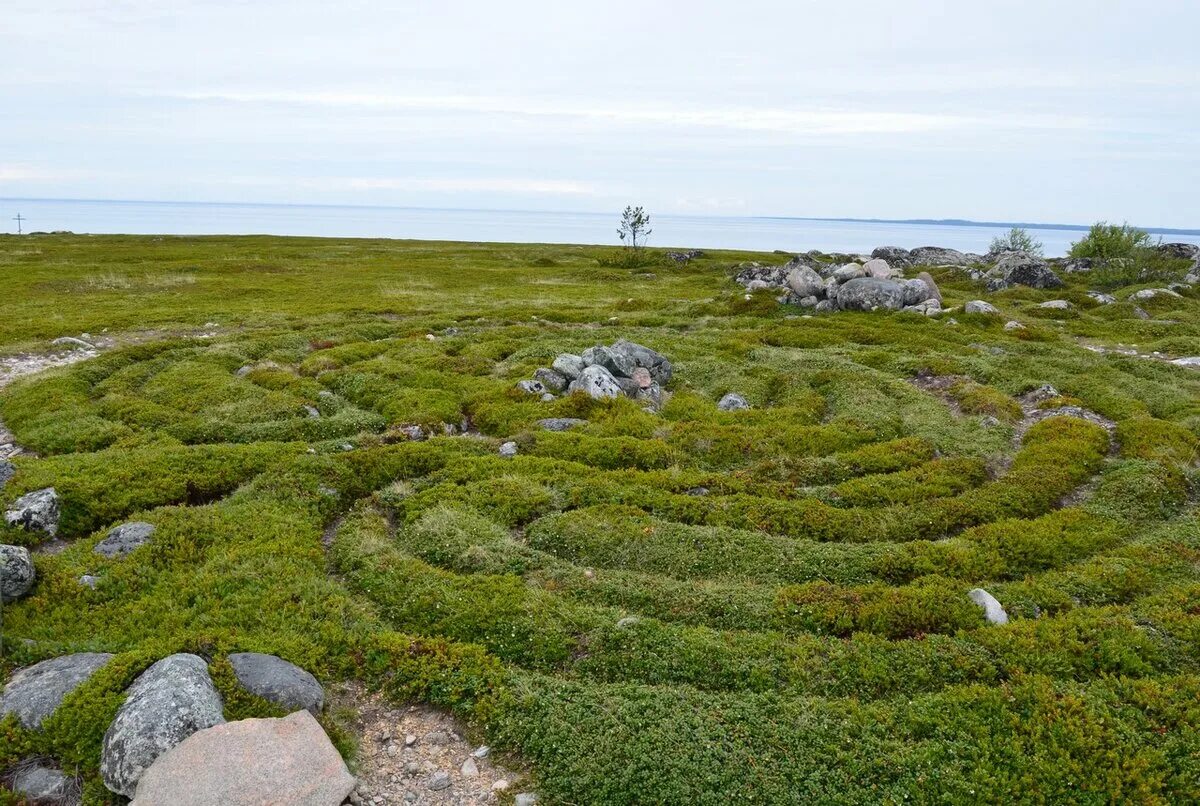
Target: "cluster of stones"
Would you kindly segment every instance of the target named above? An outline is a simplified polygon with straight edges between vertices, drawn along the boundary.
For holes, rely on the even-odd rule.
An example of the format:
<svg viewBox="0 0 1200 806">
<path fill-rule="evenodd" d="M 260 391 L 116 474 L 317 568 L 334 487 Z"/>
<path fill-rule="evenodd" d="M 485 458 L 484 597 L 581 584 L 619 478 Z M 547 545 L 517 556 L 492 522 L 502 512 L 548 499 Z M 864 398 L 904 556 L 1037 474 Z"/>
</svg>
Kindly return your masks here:
<svg viewBox="0 0 1200 806">
<path fill-rule="evenodd" d="M 145 804 L 279 803 L 342 804 L 356 783 L 315 717 L 324 706 L 324 690 L 310 673 L 278 657 L 259 653 L 234 653 L 228 658 L 240 686 L 290 713 L 283 719 L 246 719 L 226 724 L 222 698 L 209 676 L 207 661 L 193 654 L 180 653 L 158 660 L 135 679 L 103 738 L 100 771 L 107 789 Z M 38 731 L 69 695 L 113 659 L 109 653 L 80 653 L 48 659 L 14 673 L 0 698 L 0 717 L 12 714 L 27 729 Z M 35 802 L 69 802 L 68 794 L 78 790 L 78 781 L 45 763 L 30 761 L 10 783 L 17 794 Z"/>
<path fill-rule="evenodd" d="M 551 366 L 537 369 L 532 379 L 519 381 L 516 387 L 527 394 L 540 396 L 543 401 L 554 400 L 558 394 L 580 392 L 596 399 L 627 397 L 644 404 L 647 409 L 658 410 L 665 400 L 664 386 L 671 380 L 672 364 L 665 356 L 647 347 L 622 339 L 609 346 L 599 345 L 585 350 L 579 355 L 564 353 L 556 357 Z"/>
<path fill-rule="evenodd" d="M 781 301 L 820 312 L 853 310 L 860 311 L 886 310 L 891 311 L 905 310 L 934 316 L 942 312 L 940 291 L 930 274 L 923 272 L 910 279 L 905 278 L 902 270 L 881 257 L 872 257 L 859 262 L 853 261 L 842 264 L 819 262 L 808 256 L 798 256 L 779 267 L 745 266 L 735 279 L 750 292 L 765 289 L 782 290 Z"/>
</svg>

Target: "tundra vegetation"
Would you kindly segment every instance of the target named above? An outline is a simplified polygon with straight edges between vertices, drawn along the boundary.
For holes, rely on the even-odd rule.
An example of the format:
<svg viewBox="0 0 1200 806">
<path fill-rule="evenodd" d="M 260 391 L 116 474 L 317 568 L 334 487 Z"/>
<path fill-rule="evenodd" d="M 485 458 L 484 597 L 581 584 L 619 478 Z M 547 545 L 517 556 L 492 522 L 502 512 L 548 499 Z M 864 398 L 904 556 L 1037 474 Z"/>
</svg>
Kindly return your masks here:
<svg viewBox="0 0 1200 806">
<path fill-rule="evenodd" d="M 527 762 L 545 803 L 1198 802 L 1200 795 L 1200 532 L 1195 495 L 1200 434 L 1200 371 L 1166 359 L 1200 355 L 1200 306 L 1195 289 L 1126 301 L 1141 285 L 1123 287 L 1101 305 L 1088 273 L 1068 273 L 1054 291 L 1015 286 L 987 297 L 1005 315 L 844 312 L 813 316 L 732 282 L 737 262 L 785 262 L 786 256 L 713 251 L 678 263 L 646 249 L 648 265 L 620 268 L 615 248 L 254 237 L 62 237 L 0 238 L 0 351 L 9 356 L 44 350 L 61 335 L 113 338 L 116 346 L 89 360 L 16 381 L 0 392 L 0 417 L 23 447 L 0 504 L 52 485 L 61 497 L 60 553 L 35 553 L 37 580 L 28 595 L 5 606 L 2 678 L 32 662 L 76 651 L 116 653 L 37 730 L 0 722 L 0 767 L 41 755 L 81 774 L 88 803 L 113 801 L 97 775 L 101 740 L 130 682 L 154 661 L 178 651 L 205 657 L 230 719 L 273 712 L 233 683 L 229 653 L 271 652 L 331 681 L 357 680 L 399 702 L 423 700 L 468 718 L 493 746 Z M 654 413 L 628 398 L 527 395 L 515 385 L 557 357 L 624 338 L 648 346 L 674 362 L 668 400 Z M 116 524 L 153 523 L 153 538 L 124 556 L 102 557 L 92 550 Z M 982 282 L 952 268 L 929 267 L 948 309 L 983 295 Z M 1008 623 L 990 623 L 972 591 L 982 587 L 1001 604 Z M 43 536 L 8 526 L 0 542 L 37 547 Z M 320 719 L 351 760 L 355 750 L 328 711 Z M 546 417 L 586 421 L 560 433 L 541 429 Z M 724 412 L 716 403 L 734 392 L 750 407 Z M 1039 308 L 1052 295 L 1070 308 Z"/>
</svg>

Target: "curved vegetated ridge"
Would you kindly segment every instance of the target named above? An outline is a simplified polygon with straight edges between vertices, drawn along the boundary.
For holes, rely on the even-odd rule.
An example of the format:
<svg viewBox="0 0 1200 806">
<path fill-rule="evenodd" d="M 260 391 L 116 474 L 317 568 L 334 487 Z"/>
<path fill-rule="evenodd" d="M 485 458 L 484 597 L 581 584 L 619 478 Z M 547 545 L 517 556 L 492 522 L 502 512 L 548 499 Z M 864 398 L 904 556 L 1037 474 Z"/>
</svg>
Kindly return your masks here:
<svg viewBox="0 0 1200 806">
<path fill-rule="evenodd" d="M 0 325 L 11 353 L 81 332 L 161 334 L 13 384 L 0 395 L 0 417 L 23 448 L 0 495 L 6 509 L 27 493 L 55 488 L 62 552 L 38 553 L 44 534 L 11 524 L 0 542 L 34 548 L 35 583 L 4 610 L 4 672 L 65 653 L 114 653 L 36 729 L 3 721 L 0 764 L 40 755 L 81 774 L 85 798 L 110 798 L 98 775 L 102 739 L 132 680 L 172 652 L 204 657 L 230 718 L 273 715 L 266 702 L 238 690 L 226 657 L 239 651 L 277 654 L 326 681 L 359 680 L 397 703 L 416 700 L 458 712 L 495 748 L 527 763 L 543 803 L 1193 802 L 1200 798 L 1200 531 L 1194 495 L 1200 428 L 1200 370 L 1158 359 L 1200 355 L 1200 303 L 1193 291 L 1100 304 L 1082 273 L 1052 291 L 1016 287 L 987 296 L 1003 316 L 962 312 L 985 280 L 931 266 L 947 315 L 843 311 L 812 316 L 733 282 L 739 260 L 784 264 L 786 257 L 721 253 L 624 269 L 598 248 L 250 238 L 176 239 L 63 237 L 0 242 L 16 315 Z M 559 357 L 624 339 L 655 350 L 673 364 L 661 403 L 517 387 Z M 93 550 L 116 526 L 152 524 L 145 542 L 109 556 Z M 336 714 L 324 712 L 321 723 L 346 753 Z M 1038 307 L 1053 294 L 1071 307 Z"/>
</svg>

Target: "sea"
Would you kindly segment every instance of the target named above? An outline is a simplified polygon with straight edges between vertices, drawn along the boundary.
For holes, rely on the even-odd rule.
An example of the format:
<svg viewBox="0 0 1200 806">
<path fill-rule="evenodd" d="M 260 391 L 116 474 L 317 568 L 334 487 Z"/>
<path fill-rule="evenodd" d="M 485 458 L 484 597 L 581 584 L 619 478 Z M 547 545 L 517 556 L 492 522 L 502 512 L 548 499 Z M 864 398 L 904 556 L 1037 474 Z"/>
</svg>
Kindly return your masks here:
<svg viewBox="0 0 1200 806">
<path fill-rule="evenodd" d="M 17 233 L 17 215 L 23 232 L 68 231 L 81 234 L 259 234 L 334 237 L 418 239 L 479 242 L 588 244 L 617 244 L 615 213 L 566 212 L 369 206 L 0 198 L 0 232 Z M 1004 233 L 1011 224 L 933 221 L 905 222 L 876 220 L 682 215 L 652 215 L 651 246 L 682 248 L 801 252 L 816 249 L 827 252 L 868 253 L 877 246 L 937 246 L 982 253 L 996 235 Z M 1062 256 L 1087 228 L 1080 225 L 1022 225 L 1043 244 L 1046 256 Z M 1200 230 L 1147 230 L 1165 242 L 1200 243 Z"/>
</svg>

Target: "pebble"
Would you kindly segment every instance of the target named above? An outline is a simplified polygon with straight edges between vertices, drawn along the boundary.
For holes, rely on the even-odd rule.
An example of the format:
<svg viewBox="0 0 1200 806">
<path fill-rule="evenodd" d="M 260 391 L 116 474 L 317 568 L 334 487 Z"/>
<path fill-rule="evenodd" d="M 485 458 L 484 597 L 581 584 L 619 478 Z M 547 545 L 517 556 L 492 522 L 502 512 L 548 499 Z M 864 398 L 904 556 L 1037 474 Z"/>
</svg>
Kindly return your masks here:
<svg viewBox="0 0 1200 806">
<path fill-rule="evenodd" d="M 395 757 L 399 752 L 399 748 L 394 744 L 389 744 L 386 748 L 386 752 L 389 757 Z"/>
<path fill-rule="evenodd" d="M 428 785 L 429 789 L 437 791 L 449 788 L 451 784 L 449 773 L 442 771 L 437 771 L 431 778 Z"/>
<path fill-rule="evenodd" d="M 476 749 L 472 754 L 473 758 L 480 759 L 487 758 L 490 753 L 490 749 L 486 744 Z"/>
<path fill-rule="evenodd" d="M 468 758 L 463 763 L 461 767 L 461 774 L 466 777 L 477 777 L 479 774 L 479 770 L 475 761 L 473 758 Z"/>
<path fill-rule="evenodd" d="M 412 746 L 417 742 L 417 737 L 413 734 L 407 734 L 405 737 L 405 746 Z"/>
</svg>

